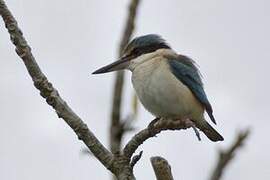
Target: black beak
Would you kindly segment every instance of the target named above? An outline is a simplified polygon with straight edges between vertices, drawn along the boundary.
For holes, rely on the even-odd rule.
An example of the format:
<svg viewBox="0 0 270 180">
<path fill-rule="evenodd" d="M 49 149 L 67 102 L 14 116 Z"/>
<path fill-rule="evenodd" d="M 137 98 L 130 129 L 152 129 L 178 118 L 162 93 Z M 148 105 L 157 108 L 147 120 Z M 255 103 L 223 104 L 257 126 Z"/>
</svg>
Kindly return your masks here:
<svg viewBox="0 0 270 180">
<path fill-rule="evenodd" d="M 123 57 L 119 60 L 115 61 L 115 62 L 101 68 L 93 72 L 92 74 L 99 74 L 106 73 L 114 71 L 121 70 L 125 69 L 127 66 L 128 68 L 128 66 L 130 62 L 129 60 L 131 59 L 126 56 L 124 57 Z"/>
</svg>

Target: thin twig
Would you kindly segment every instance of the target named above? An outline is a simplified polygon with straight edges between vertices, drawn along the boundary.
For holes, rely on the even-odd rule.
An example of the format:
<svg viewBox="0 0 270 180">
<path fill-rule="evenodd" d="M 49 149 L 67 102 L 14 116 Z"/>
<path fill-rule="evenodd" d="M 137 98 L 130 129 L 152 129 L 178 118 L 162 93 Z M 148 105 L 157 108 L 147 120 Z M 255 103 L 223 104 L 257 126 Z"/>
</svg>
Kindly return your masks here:
<svg viewBox="0 0 270 180">
<path fill-rule="evenodd" d="M 159 156 L 155 156 L 157 157 L 151 157 L 151 163 L 155 173 L 156 177 L 157 180 L 173 180 L 173 176 L 171 170 L 171 168 L 167 160 Z"/>
<path fill-rule="evenodd" d="M 16 47 L 16 51 L 23 61 L 34 83 L 35 87 L 39 90 L 42 97 L 46 99 L 47 103 L 54 108 L 59 118 L 64 119 L 66 123 L 70 126 L 77 135 L 79 139 L 83 141 L 85 144 L 91 151 L 107 169 L 113 171 L 112 166 L 113 156 L 102 144 L 88 128 L 86 124 L 82 120 L 67 104 L 61 97 L 58 92 L 48 80 L 41 70 L 31 52 L 31 48 L 30 47 L 23 36 L 22 32 L 19 28 L 15 19 L 11 13 L 8 9 L 4 1 L 0 0 L 0 14 L 2 17 L 10 35 L 11 40 Z"/>
<path fill-rule="evenodd" d="M 226 150 L 221 150 L 219 153 L 219 157 L 218 161 L 210 178 L 210 180 L 220 180 L 225 169 L 233 158 L 234 158 L 237 148 L 238 149 L 243 146 L 244 143 L 248 137 L 250 133 L 249 129 L 246 130 L 239 133 L 235 140 L 235 142 Z"/>
<path fill-rule="evenodd" d="M 113 98 L 113 102 L 111 114 L 110 138 L 110 148 L 113 153 L 116 153 L 120 151 L 121 145 L 122 137 L 125 131 L 123 130 L 123 126 L 121 120 L 121 106 L 123 90 L 124 78 L 124 71 L 120 71 L 116 73 L 116 77 L 114 85 Z M 140 1 L 141 0 L 131 0 L 129 7 L 129 10 L 122 38 L 121 39 L 119 49 L 119 58 L 122 54 L 123 50 L 130 39 L 134 30 L 137 11 Z"/>
<path fill-rule="evenodd" d="M 139 160 L 141 159 L 143 152 L 144 151 L 140 151 L 140 153 L 139 154 L 134 156 L 131 161 L 130 165 L 133 169 L 134 167 Z"/>
</svg>

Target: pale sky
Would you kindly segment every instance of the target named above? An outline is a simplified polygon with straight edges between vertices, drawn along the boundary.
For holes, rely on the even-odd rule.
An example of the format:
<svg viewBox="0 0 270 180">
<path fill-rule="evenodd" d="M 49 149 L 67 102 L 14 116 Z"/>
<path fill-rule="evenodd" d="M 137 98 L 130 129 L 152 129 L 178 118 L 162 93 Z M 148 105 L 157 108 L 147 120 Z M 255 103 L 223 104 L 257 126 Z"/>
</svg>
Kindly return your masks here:
<svg viewBox="0 0 270 180">
<path fill-rule="evenodd" d="M 267 132 L 270 125 L 268 117 L 270 96 L 269 76 L 270 20 L 270 0 L 252 0 L 206 0 L 202 1 L 178 0 L 161 1 L 151 0 L 142 0 L 139 12 L 135 35 L 154 33 L 162 35 L 175 50 L 191 57 L 197 62 L 204 77 L 205 90 L 214 109 L 214 114 L 218 124 L 215 128 L 224 135 L 225 141 L 220 143 L 212 143 L 203 134 L 202 141 L 198 142 L 192 130 L 172 132 L 164 132 L 144 143 L 139 149 L 144 151 L 143 156 L 135 168 L 134 172 L 137 179 L 155 179 L 149 158 L 153 156 L 160 155 L 167 159 L 171 165 L 175 179 L 192 180 L 206 180 L 215 164 L 218 149 L 228 147 L 239 130 L 251 127 L 252 133 L 245 146 L 229 166 L 222 180 L 239 179 L 270 179 L 270 145 Z M 14 14 L 37 60 L 43 71 L 68 103 L 103 143 L 107 146 L 113 79 L 114 73 L 92 77 L 91 72 L 97 68 L 116 60 L 117 50 L 122 31 L 129 0 L 106 1 L 82 0 L 78 1 L 60 0 L 55 1 L 51 0 L 5 0 Z M 0 137 L 0 179 L 7 180 L 57 179 L 74 180 L 92 180 L 109 179 L 109 173 L 95 158 L 81 153 L 84 146 L 76 137 L 72 131 L 54 112 L 40 96 L 29 77 L 23 64 L 17 55 L 1 19 L 0 24 L 0 112 L 1 116 Z M 130 112 L 130 103 L 133 90 L 130 80 L 130 71 L 125 82 L 124 116 Z M 137 131 L 147 126 L 153 118 L 141 105 L 136 123 Z M 136 132 L 133 132 L 124 138 L 126 142 Z"/>
</svg>

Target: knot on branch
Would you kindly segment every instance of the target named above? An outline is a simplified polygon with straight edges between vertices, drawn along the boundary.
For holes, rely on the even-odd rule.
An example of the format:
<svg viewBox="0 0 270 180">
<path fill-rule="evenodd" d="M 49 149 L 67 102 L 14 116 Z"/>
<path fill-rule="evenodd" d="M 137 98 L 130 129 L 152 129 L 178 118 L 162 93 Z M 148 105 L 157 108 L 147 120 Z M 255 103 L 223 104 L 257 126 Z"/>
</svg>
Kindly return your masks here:
<svg viewBox="0 0 270 180">
<path fill-rule="evenodd" d="M 41 77 L 33 79 L 34 83 L 34 86 L 40 91 L 40 95 L 44 98 L 45 98 L 47 103 L 52 106 L 55 107 L 56 105 L 56 100 L 59 96 L 58 92 L 54 88 L 52 84 L 48 80 L 45 76 L 41 76 Z M 57 113 L 58 115 L 60 114 L 58 113 Z"/>
<path fill-rule="evenodd" d="M 26 56 L 29 51 L 31 51 L 30 47 L 28 46 L 27 42 L 22 35 L 23 35 L 22 31 L 19 28 L 17 23 L 6 7 L 7 6 L 3 3 L 1 3 L 1 14 L 4 20 L 5 24 L 6 27 L 10 35 L 10 38 L 12 42 L 16 47 L 16 53 L 22 58 Z"/>
<path fill-rule="evenodd" d="M 77 135 L 79 140 L 81 140 L 85 139 L 85 135 L 86 137 L 89 131 L 88 126 L 84 123 L 79 123 L 81 124 L 77 124 L 75 128 L 74 129 L 74 130 Z"/>
<path fill-rule="evenodd" d="M 46 77 L 41 77 L 37 79 L 34 79 L 34 85 L 40 92 L 40 94 L 42 97 L 47 99 L 51 97 L 51 98 L 57 96 L 58 94 L 59 93 L 55 92 L 54 91 L 54 89 L 52 85 L 48 80 Z M 48 100 L 50 101 L 47 103 L 51 105 L 51 103 L 48 103 L 52 101 Z M 55 93 L 53 95 L 53 91 Z"/>
<path fill-rule="evenodd" d="M 8 24 L 6 24 L 6 27 L 10 33 L 16 31 L 17 27 L 17 23 L 16 22 L 12 22 Z"/>
<path fill-rule="evenodd" d="M 22 31 L 18 28 L 17 23 L 16 21 L 11 21 L 11 23 L 7 24 L 6 25 L 7 28 L 10 34 L 10 38 L 12 42 L 16 47 L 16 53 L 22 58 L 24 58 L 31 50 L 31 49 L 28 45 L 26 40 L 24 39 L 22 35 L 23 35 Z M 5 18 L 9 18 L 8 16 Z"/>
</svg>

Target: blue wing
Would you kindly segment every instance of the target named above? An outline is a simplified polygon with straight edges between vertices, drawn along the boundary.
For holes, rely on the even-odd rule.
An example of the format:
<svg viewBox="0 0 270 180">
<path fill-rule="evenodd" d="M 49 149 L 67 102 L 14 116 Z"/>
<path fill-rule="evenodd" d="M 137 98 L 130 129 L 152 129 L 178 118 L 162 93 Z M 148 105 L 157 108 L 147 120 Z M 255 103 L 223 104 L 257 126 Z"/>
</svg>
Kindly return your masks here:
<svg viewBox="0 0 270 180">
<path fill-rule="evenodd" d="M 191 90 L 194 95 L 205 108 L 211 120 L 216 124 L 215 117 L 214 119 L 212 107 L 208 100 L 203 88 L 203 84 L 199 72 L 198 68 L 194 65 L 194 61 L 191 59 L 185 56 L 181 55 L 180 54 L 176 60 L 176 58 L 173 60 L 169 60 L 169 64 L 171 69 L 173 73 L 176 77 L 179 80 L 184 84 Z"/>
</svg>

